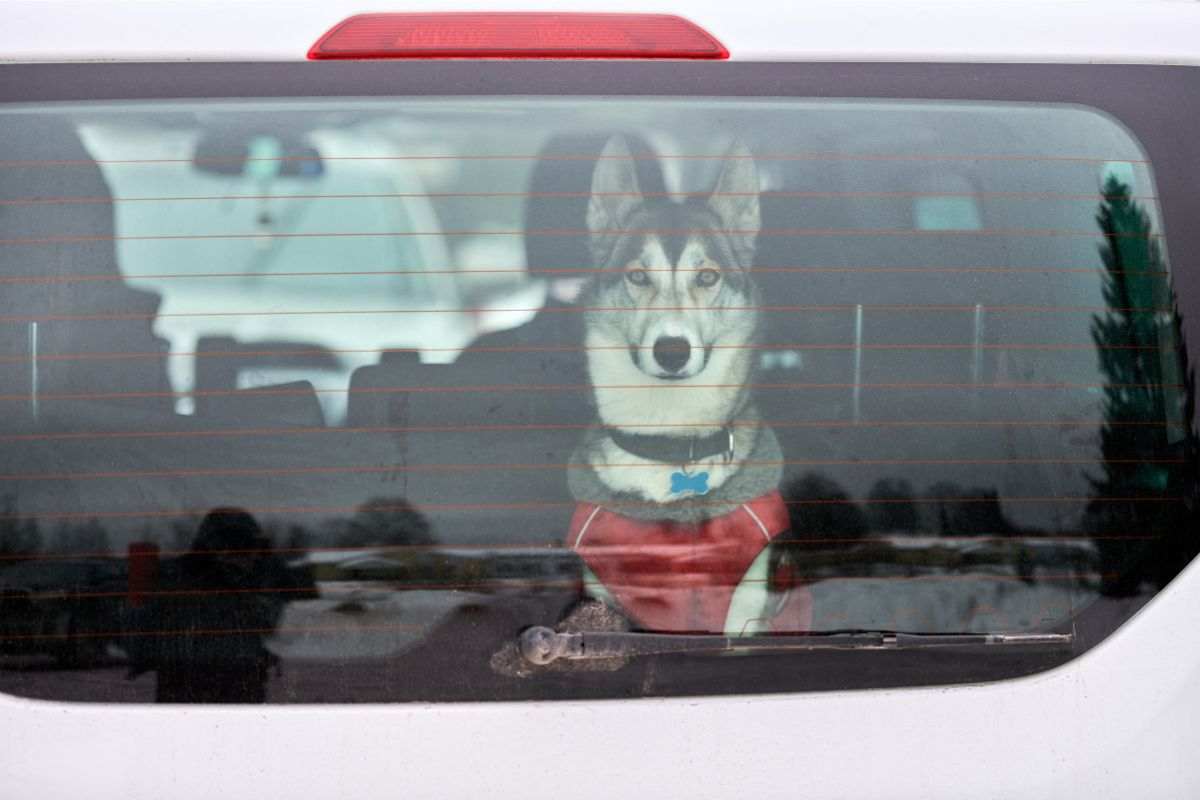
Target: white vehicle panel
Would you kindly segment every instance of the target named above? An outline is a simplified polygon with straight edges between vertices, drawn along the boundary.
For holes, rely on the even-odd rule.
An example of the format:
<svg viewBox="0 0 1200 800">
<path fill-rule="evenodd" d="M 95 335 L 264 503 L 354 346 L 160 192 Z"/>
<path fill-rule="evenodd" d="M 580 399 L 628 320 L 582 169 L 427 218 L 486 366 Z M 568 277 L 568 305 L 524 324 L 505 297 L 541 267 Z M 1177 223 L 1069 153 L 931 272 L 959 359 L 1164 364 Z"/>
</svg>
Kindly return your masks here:
<svg viewBox="0 0 1200 800">
<path fill-rule="evenodd" d="M 726 46 L 734 60 L 1105 62 L 1114 63 L 1192 64 L 1199 62 L 1200 4 L 1185 2 L 1027 2 L 965 3 L 935 0 L 898 4 L 869 0 L 799 3 L 729 3 L 718 0 L 526 0 L 518 10 L 678 13 L 705 28 Z M 390 6 L 341 0 L 303 0 L 294 3 L 209 1 L 181 3 L 58 0 L 6 2 L 0 37 L 0 61 L 143 60 L 303 60 L 312 44 L 335 24 L 352 14 L 377 11 L 479 11 L 481 4 L 418 0 Z"/>
<path fill-rule="evenodd" d="M 72 798 L 89 793 L 132 800 L 281 797 L 511 797 L 532 798 L 693 797 L 1000 798 L 1157 798 L 1176 800 L 1200 794 L 1194 756 L 1199 746 L 1200 639 L 1193 635 L 1200 618 L 1194 598 L 1200 589 L 1200 564 L 1193 563 L 1132 620 L 1090 653 L 1060 668 L 1032 677 L 977 686 L 778 696 L 588 702 L 281 708 L 158 707 L 152 709 L 0 699 L 0 727 L 17 732 L 0 758 L 0 783 L 7 797 Z"/>
</svg>

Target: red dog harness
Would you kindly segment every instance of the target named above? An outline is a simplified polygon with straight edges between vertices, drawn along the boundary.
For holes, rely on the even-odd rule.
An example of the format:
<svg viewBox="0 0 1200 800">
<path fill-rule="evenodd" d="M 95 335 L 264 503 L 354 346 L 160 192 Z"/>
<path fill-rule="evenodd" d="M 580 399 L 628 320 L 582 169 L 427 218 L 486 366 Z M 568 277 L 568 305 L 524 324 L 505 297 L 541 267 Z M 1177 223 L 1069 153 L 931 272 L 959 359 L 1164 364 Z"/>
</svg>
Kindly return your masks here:
<svg viewBox="0 0 1200 800">
<path fill-rule="evenodd" d="M 631 519 L 589 502 L 577 505 L 566 543 L 579 554 L 620 605 L 645 629 L 666 632 L 723 633 L 733 594 L 752 563 L 773 539 L 790 528 L 787 510 L 777 490 L 742 504 L 724 515 L 693 523 Z"/>
</svg>

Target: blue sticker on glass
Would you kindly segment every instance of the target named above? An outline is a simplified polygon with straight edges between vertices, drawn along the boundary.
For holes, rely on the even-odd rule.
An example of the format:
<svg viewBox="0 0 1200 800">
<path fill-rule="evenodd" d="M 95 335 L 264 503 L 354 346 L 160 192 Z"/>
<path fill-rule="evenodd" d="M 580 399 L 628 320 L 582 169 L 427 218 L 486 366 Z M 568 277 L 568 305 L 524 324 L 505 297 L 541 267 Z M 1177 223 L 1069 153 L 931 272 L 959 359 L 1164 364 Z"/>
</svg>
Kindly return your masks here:
<svg viewBox="0 0 1200 800">
<path fill-rule="evenodd" d="M 680 472 L 673 472 L 671 476 L 671 492 L 676 494 L 685 493 L 692 493 L 698 495 L 704 495 L 709 491 L 708 482 L 709 472 L 700 472 L 690 475 Z"/>
</svg>

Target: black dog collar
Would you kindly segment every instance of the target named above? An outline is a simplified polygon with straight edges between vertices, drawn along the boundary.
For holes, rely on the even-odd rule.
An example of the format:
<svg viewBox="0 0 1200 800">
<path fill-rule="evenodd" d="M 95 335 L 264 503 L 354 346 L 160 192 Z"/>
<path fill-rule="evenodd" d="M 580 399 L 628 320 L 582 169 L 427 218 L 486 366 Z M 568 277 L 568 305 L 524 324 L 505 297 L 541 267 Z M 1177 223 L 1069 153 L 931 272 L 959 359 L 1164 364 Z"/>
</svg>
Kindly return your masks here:
<svg viewBox="0 0 1200 800">
<path fill-rule="evenodd" d="M 635 456 L 664 463 L 685 465 L 720 455 L 727 464 L 734 458 L 733 430 L 726 426 L 717 432 L 707 437 L 678 437 L 629 434 L 613 428 L 606 428 L 607 434 L 618 447 Z"/>
</svg>

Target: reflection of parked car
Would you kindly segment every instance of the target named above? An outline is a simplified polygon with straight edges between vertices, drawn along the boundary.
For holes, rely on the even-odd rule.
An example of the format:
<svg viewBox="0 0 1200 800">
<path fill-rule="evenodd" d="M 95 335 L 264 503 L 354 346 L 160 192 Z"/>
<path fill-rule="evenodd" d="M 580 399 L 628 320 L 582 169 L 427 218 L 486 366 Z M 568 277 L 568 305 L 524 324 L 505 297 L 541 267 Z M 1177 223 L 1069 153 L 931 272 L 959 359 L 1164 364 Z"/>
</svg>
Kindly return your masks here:
<svg viewBox="0 0 1200 800">
<path fill-rule="evenodd" d="M 0 571 L 0 653 L 33 653 L 50 654 L 63 665 L 87 665 L 103 657 L 109 644 L 119 641 L 121 616 L 127 584 L 126 566 L 123 561 L 98 559 L 31 560 Z"/>
</svg>

